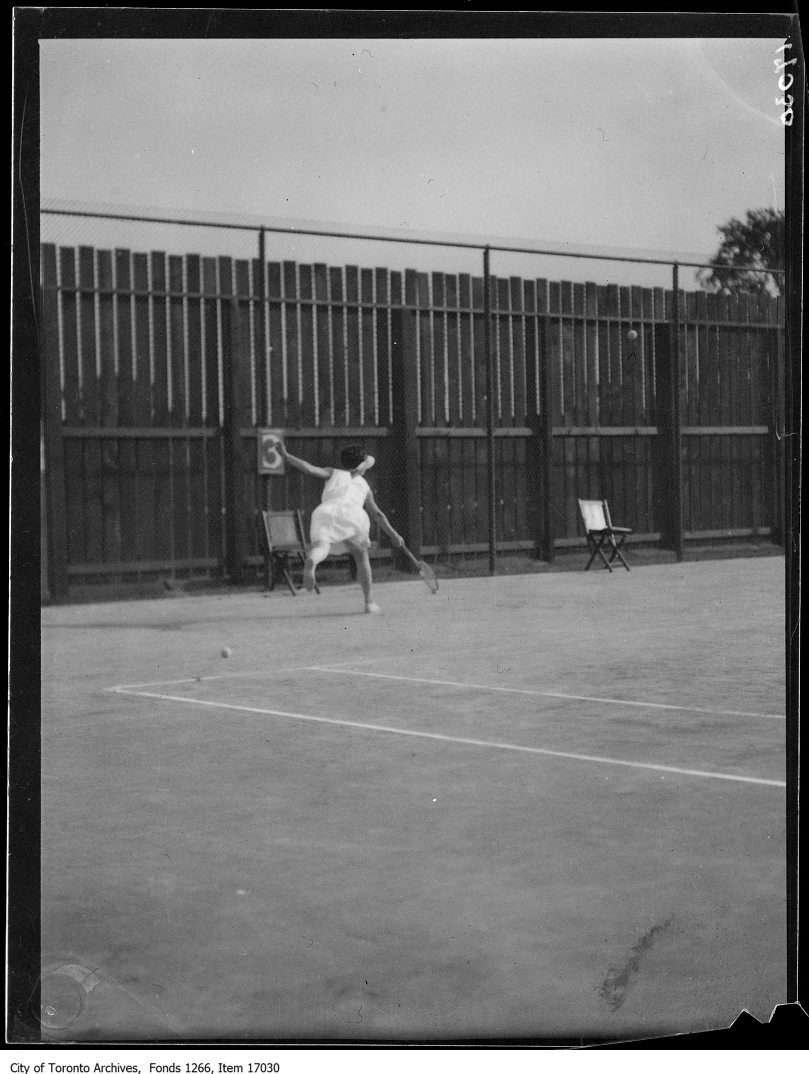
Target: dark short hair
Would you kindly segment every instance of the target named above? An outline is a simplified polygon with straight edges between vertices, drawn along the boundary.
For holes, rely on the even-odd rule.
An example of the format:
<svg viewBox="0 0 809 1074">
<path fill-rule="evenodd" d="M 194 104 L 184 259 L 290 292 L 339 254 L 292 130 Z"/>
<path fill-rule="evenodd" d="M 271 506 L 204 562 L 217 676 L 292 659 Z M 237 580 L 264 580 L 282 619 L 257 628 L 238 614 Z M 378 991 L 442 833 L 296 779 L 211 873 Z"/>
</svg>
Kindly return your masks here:
<svg viewBox="0 0 809 1074">
<path fill-rule="evenodd" d="M 352 444 L 341 450 L 340 455 L 341 462 L 346 469 L 352 470 L 358 467 L 366 458 L 366 453 L 360 444 Z"/>
</svg>

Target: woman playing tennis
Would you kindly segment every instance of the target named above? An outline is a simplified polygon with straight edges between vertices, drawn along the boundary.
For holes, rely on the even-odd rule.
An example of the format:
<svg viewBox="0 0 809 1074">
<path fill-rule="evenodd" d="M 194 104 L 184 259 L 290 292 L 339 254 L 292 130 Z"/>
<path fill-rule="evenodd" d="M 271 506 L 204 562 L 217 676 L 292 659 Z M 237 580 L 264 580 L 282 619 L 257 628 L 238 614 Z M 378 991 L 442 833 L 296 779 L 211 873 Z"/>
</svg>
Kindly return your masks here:
<svg viewBox="0 0 809 1074">
<path fill-rule="evenodd" d="M 304 588 L 310 592 L 315 588 L 315 567 L 328 556 L 333 545 L 343 542 L 348 546 L 357 567 L 357 576 L 364 595 L 366 613 L 378 613 L 380 609 L 372 600 L 372 571 L 368 552 L 370 545 L 370 522 L 372 518 L 388 536 L 396 549 L 404 546 L 404 540 L 390 524 L 375 502 L 371 489 L 363 476 L 374 464 L 374 458 L 366 453 L 360 445 L 351 445 L 340 452 L 341 468 L 318 467 L 288 453 L 283 442 L 279 441 L 276 446 L 277 451 L 290 465 L 306 474 L 326 480 L 319 506 L 313 511 L 310 526 L 311 547 L 305 562 L 303 577 Z"/>
</svg>

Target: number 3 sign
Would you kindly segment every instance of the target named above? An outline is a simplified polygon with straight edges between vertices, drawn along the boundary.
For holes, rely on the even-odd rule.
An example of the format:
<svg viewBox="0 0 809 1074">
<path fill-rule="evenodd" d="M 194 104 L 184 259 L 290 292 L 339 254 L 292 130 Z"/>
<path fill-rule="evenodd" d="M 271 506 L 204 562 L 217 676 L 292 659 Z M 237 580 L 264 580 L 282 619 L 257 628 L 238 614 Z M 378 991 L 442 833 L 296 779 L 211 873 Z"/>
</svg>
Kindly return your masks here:
<svg viewBox="0 0 809 1074">
<path fill-rule="evenodd" d="M 285 470 L 284 460 L 277 450 L 276 446 L 281 438 L 277 431 L 269 429 L 258 429 L 258 473 L 269 475 L 283 475 Z"/>
</svg>

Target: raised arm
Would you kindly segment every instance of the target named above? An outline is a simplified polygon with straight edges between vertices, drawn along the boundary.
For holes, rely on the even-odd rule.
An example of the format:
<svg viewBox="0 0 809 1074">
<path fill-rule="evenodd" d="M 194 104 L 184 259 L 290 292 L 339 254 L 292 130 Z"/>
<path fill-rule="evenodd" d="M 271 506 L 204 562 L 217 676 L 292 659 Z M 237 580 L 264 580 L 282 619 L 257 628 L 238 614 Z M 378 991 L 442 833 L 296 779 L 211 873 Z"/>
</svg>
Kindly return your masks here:
<svg viewBox="0 0 809 1074">
<path fill-rule="evenodd" d="M 394 547 L 402 547 L 404 544 L 404 540 L 390 524 L 387 518 L 375 502 L 373 494 L 369 491 L 364 502 L 364 507 L 370 518 L 377 523 L 380 527 L 390 538 Z"/>
<path fill-rule="evenodd" d="M 279 440 L 275 446 L 279 454 L 284 459 L 293 467 L 310 476 L 319 477 L 325 479 L 331 478 L 333 472 L 332 468 L 318 467 L 292 455 L 288 452 L 283 442 Z"/>
</svg>

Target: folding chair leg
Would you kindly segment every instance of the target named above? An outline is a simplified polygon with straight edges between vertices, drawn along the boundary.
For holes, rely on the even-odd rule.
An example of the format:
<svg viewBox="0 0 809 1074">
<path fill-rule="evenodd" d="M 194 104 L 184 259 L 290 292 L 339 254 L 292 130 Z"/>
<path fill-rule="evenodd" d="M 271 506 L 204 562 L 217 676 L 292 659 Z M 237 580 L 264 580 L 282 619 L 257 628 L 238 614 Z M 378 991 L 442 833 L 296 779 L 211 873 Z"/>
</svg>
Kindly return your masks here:
<svg viewBox="0 0 809 1074">
<path fill-rule="evenodd" d="M 291 576 L 288 569 L 286 562 L 285 562 L 282 569 L 282 573 L 293 596 L 297 595 L 295 587 Z"/>
<path fill-rule="evenodd" d="M 630 568 L 622 553 L 624 542 L 623 538 L 617 541 L 613 538 L 612 543 L 612 552 L 610 558 L 610 562 L 614 562 L 617 557 L 628 572 Z"/>
<path fill-rule="evenodd" d="M 292 595 L 296 595 L 295 587 L 289 571 L 287 557 L 281 554 L 272 555 L 270 591 L 274 590 L 278 582 L 283 578 L 285 581 Z"/>
<path fill-rule="evenodd" d="M 603 544 L 603 540 L 595 540 L 593 537 L 592 542 L 592 553 L 589 561 L 584 570 L 589 570 L 597 555 L 599 556 L 605 568 L 611 572 L 612 570 L 609 562 L 605 557 L 602 546 Z"/>
</svg>

